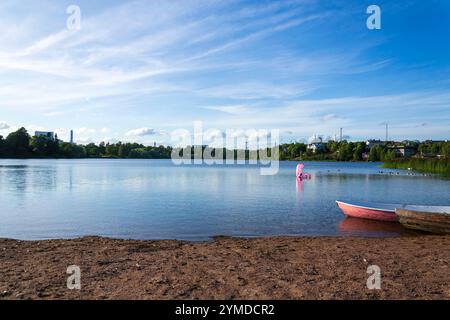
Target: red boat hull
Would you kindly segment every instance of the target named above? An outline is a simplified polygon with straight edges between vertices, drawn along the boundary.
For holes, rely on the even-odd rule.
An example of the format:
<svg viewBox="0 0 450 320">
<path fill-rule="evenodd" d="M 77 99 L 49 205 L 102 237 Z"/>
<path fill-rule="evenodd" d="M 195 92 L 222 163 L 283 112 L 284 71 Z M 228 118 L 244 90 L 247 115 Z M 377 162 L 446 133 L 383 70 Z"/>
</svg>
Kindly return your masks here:
<svg viewBox="0 0 450 320">
<path fill-rule="evenodd" d="M 346 216 L 373 220 L 384 221 L 388 221 L 393 222 L 398 220 L 394 210 L 388 209 L 377 208 L 373 208 L 361 206 L 349 204 L 338 201 L 337 200 L 337 204 Z"/>
</svg>

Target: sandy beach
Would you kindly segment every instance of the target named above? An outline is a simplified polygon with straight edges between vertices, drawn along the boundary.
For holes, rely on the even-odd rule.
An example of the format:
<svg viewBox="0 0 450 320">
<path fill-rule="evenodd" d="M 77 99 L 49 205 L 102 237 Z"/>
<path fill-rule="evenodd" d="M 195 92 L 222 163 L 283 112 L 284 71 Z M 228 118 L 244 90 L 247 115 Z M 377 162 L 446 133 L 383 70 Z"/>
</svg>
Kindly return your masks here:
<svg viewBox="0 0 450 320">
<path fill-rule="evenodd" d="M 219 237 L 209 242 L 152 241 L 118 240 L 94 237 L 88 237 L 71 240 L 21 241 L 0 239 L 0 299 L 328 299 L 450 299 L 450 236 L 417 236 L 396 238 L 336 238 L 330 237 L 308 238 L 267 238 L 247 239 Z M 66 270 L 69 265 L 79 265 L 81 269 L 81 290 L 69 290 L 66 285 L 67 277 Z M 369 290 L 366 285 L 368 265 L 378 265 L 381 269 L 381 290 Z"/>
</svg>

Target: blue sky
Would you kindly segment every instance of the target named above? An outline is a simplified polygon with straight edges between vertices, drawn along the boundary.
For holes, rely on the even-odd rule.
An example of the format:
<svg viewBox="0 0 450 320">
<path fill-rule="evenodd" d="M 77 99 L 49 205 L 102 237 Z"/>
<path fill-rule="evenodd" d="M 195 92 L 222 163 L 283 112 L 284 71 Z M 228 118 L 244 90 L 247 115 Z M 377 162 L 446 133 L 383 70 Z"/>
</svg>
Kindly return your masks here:
<svg viewBox="0 0 450 320">
<path fill-rule="evenodd" d="M 201 0 L 163 1 L 121 1 L 1 0 L 0 8 L 0 135 L 5 135 L 22 125 L 32 131 L 36 129 L 58 131 L 60 138 L 68 140 L 68 131 L 73 128 L 79 143 L 106 141 L 137 141 L 147 144 L 170 142 L 169 132 L 182 127 L 192 131 L 193 121 L 203 121 L 205 129 L 280 129 L 283 142 L 306 140 L 314 134 L 333 137 L 342 126 L 348 139 L 384 138 L 384 123 L 389 122 L 391 139 L 448 139 L 450 135 L 450 1 L 421 1 L 343 1 L 296 0 L 276 1 Z M 66 29 L 66 8 L 72 4 L 78 5 L 82 11 L 81 29 L 76 32 Z M 366 27 L 367 7 L 372 4 L 380 6 L 382 13 L 382 30 L 370 30 Z"/>
</svg>

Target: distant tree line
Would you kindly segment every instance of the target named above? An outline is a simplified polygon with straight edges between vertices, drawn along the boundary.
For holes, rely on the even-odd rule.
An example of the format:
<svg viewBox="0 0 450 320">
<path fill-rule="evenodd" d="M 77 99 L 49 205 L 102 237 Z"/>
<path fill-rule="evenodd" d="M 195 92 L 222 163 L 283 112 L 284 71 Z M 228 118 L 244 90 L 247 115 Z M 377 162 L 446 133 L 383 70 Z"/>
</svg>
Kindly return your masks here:
<svg viewBox="0 0 450 320">
<path fill-rule="evenodd" d="M 280 146 L 280 160 L 297 160 L 336 161 L 362 161 L 364 152 L 366 151 L 366 146 L 365 142 L 329 141 L 325 143 L 321 143 L 319 148 L 315 150 L 309 149 L 307 144 L 303 143 L 296 143 L 284 144 Z"/>
<path fill-rule="evenodd" d="M 315 150 L 310 149 L 306 143 L 296 143 L 284 144 L 280 146 L 280 160 L 297 160 L 336 161 L 368 161 L 377 162 L 394 161 L 404 158 L 398 151 L 397 147 L 392 143 L 382 144 L 376 145 L 370 148 L 363 142 L 332 141 L 320 143 L 320 147 Z M 401 143 L 402 147 L 408 148 L 413 151 L 413 157 L 424 158 L 431 158 L 435 157 L 450 158 L 450 141 L 427 141 L 423 142 L 409 141 L 405 141 Z"/>
<path fill-rule="evenodd" d="M 124 143 L 120 142 L 113 144 L 103 142 L 98 145 L 92 143 L 85 145 L 74 144 L 54 139 L 50 139 L 44 136 L 30 136 L 25 128 L 22 128 L 9 134 L 5 139 L 0 135 L 0 157 L 3 158 L 100 158 L 139 158 L 162 159 L 167 159 L 171 157 L 172 148 L 163 146 L 155 147 L 151 147 L 136 143 Z"/>
<path fill-rule="evenodd" d="M 64 142 L 54 139 L 50 139 L 44 136 L 30 136 L 24 127 L 9 134 L 6 138 L 0 137 L 0 158 L 124 158 L 147 159 L 170 159 L 173 149 L 169 146 L 147 146 L 137 143 L 106 143 L 82 145 Z M 390 162 L 404 158 L 389 144 L 382 144 L 368 148 L 365 142 L 331 141 L 320 143 L 320 148 L 313 150 L 304 143 L 295 143 L 283 144 L 279 146 L 280 160 L 354 161 L 374 161 Z M 414 149 L 417 156 L 424 157 L 433 157 L 440 156 L 444 158 L 450 158 L 450 141 L 427 141 L 423 142 L 405 141 L 402 146 Z M 248 159 L 256 156 L 248 150 L 231 150 L 236 158 L 244 157 Z M 266 149 L 267 154 L 271 157 L 271 149 Z M 223 149 L 224 158 L 229 150 Z M 194 148 L 191 148 L 191 156 L 194 157 Z M 210 153 L 215 157 L 215 150 Z M 260 150 L 256 155 L 258 159 Z"/>
<path fill-rule="evenodd" d="M 321 147 L 315 150 L 309 149 L 307 144 L 301 143 L 296 143 L 286 144 L 281 146 L 281 158 L 284 160 L 305 160 L 328 161 L 363 161 L 363 160 L 376 162 L 395 159 L 398 156 L 394 150 L 390 150 L 387 146 L 378 145 L 368 149 L 365 142 L 332 141 L 320 144 Z"/>
</svg>

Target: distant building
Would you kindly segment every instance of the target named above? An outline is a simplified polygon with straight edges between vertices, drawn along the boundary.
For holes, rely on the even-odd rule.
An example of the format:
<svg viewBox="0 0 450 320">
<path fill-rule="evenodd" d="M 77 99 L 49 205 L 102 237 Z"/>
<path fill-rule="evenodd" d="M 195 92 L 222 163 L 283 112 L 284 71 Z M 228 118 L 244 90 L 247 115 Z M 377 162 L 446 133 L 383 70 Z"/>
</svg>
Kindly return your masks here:
<svg viewBox="0 0 450 320">
<path fill-rule="evenodd" d="M 369 150 L 370 149 L 375 146 L 379 145 L 383 145 L 386 143 L 380 140 L 376 140 L 372 139 L 371 140 L 367 140 L 366 142 L 366 146 Z"/>
<path fill-rule="evenodd" d="M 405 146 L 406 145 L 402 142 L 394 141 L 390 142 L 388 144 L 389 147 L 396 148 L 400 148 Z"/>
<path fill-rule="evenodd" d="M 420 144 L 420 141 L 418 140 L 403 140 L 402 143 L 403 145 L 408 146 L 416 146 Z"/>
<path fill-rule="evenodd" d="M 315 135 L 310 138 L 309 141 L 310 144 L 321 143 L 323 143 L 323 137 L 321 136 L 319 136 L 315 134 Z"/>
<path fill-rule="evenodd" d="M 417 150 L 415 148 L 407 147 L 403 147 L 405 148 L 400 148 L 398 149 L 399 151 L 403 156 L 404 157 L 411 157 L 416 154 Z"/>
<path fill-rule="evenodd" d="M 310 150 L 314 153 L 315 153 L 326 150 L 325 149 L 325 145 L 322 143 L 312 143 L 307 146 L 308 151 L 309 150 Z"/>
<path fill-rule="evenodd" d="M 57 140 L 57 137 L 54 132 L 37 131 L 35 133 L 35 137 L 44 137 L 48 139 L 53 141 Z"/>
<path fill-rule="evenodd" d="M 396 154 L 400 155 L 400 156 L 408 158 L 411 157 L 417 153 L 417 151 L 415 148 L 406 146 L 395 146 L 390 148 L 396 152 Z"/>
<path fill-rule="evenodd" d="M 362 152 L 362 158 L 364 161 L 368 161 L 369 159 L 369 153 L 368 152 L 364 152 L 363 154 Z"/>
</svg>

